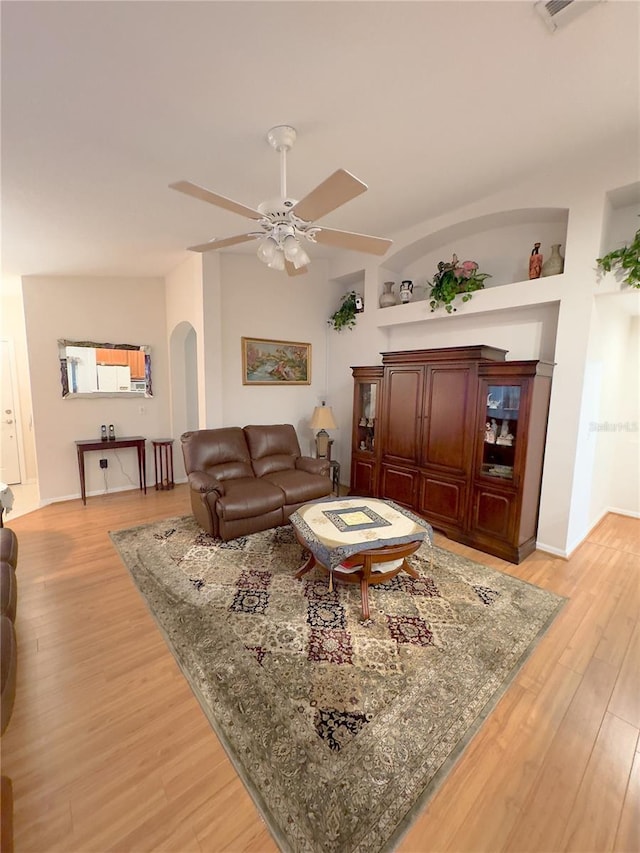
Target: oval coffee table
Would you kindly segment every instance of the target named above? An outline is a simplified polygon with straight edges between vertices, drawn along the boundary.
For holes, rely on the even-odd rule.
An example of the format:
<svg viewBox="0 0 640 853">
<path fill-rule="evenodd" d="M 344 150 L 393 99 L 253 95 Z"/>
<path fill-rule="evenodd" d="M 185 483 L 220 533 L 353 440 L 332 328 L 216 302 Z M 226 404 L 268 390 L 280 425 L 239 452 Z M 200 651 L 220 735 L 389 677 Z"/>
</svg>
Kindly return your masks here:
<svg viewBox="0 0 640 853">
<path fill-rule="evenodd" d="M 370 617 L 368 586 L 389 580 L 403 570 L 416 579 L 419 574 L 406 562 L 406 557 L 418 550 L 425 538 L 432 544 L 433 531 L 429 524 L 409 511 L 389 501 L 363 497 L 349 497 L 340 499 L 331 498 L 303 505 L 289 518 L 298 540 L 311 555 L 294 576 L 298 579 L 316 566 L 328 574 L 331 590 L 334 578 L 341 581 L 360 584 L 362 605 L 362 620 L 367 621 Z"/>
</svg>

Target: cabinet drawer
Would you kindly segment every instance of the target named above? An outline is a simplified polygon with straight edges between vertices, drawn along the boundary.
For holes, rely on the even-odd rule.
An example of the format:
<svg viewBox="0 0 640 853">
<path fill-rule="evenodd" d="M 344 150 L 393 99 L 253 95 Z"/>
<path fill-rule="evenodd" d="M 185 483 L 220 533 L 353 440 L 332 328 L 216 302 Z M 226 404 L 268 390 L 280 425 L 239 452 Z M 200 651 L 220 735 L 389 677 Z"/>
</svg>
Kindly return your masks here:
<svg viewBox="0 0 640 853">
<path fill-rule="evenodd" d="M 462 481 L 443 479 L 441 477 L 430 474 L 422 473 L 420 477 L 419 505 L 419 513 L 429 519 L 445 522 L 457 526 L 461 525 L 464 517 L 467 491 L 465 483 Z"/>
<path fill-rule="evenodd" d="M 515 494 L 508 491 L 500 491 L 480 486 L 475 486 L 473 491 L 472 506 L 472 525 L 473 533 L 501 539 L 510 542 L 514 540 L 517 506 L 517 498 Z"/>
<path fill-rule="evenodd" d="M 406 469 L 388 465 L 383 465 L 381 475 L 381 498 L 391 500 L 410 508 L 415 507 L 417 494 L 418 472 L 415 470 Z"/>
</svg>

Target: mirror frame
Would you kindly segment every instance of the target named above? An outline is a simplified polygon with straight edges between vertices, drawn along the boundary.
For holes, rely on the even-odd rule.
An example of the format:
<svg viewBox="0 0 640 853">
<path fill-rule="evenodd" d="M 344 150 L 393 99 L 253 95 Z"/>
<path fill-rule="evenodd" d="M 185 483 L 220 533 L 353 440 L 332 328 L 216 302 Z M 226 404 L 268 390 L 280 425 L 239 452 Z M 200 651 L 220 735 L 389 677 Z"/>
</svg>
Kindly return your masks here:
<svg viewBox="0 0 640 853">
<path fill-rule="evenodd" d="M 79 341 L 64 339 L 58 339 L 60 375 L 63 399 L 70 399 L 104 397 L 119 397 L 123 398 L 134 397 L 153 397 L 150 353 L 152 348 L 147 345 L 117 344 L 88 341 Z M 70 391 L 67 369 L 67 357 L 66 350 L 67 346 L 83 347 L 96 349 L 101 348 L 119 350 L 131 350 L 144 352 L 145 360 L 145 377 L 146 387 L 144 391 L 104 391 L 74 392 Z"/>
</svg>

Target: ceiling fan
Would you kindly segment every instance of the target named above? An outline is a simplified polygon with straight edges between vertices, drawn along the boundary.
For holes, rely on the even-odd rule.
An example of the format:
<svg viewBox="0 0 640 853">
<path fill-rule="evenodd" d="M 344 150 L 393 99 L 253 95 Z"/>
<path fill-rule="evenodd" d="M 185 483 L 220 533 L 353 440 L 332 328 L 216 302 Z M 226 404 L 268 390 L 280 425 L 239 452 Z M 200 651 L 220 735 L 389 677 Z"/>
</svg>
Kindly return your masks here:
<svg viewBox="0 0 640 853">
<path fill-rule="evenodd" d="M 310 259 L 302 245 L 302 238 L 314 243 L 378 255 L 383 255 L 392 243 L 389 239 L 329 228 L 315 224 L 315 220 L 334 210 L 367 190 L 368 186 L 344 169 L 339 169 L 299 201 L 287 196 L 286 175 L 286 155 L 295 142 L 297 134 L 293 126 L 281 125 L 272 128 L 267 134 L 267 140 L 274 149 L 280 153 L 280 196 L 261 203 L 254 209 L 185 180 L 168 185 L 173 189 L 239 214 L 255 221 L 260 229 L 221 239 L 214 238 L 205 243 L 188 247 L 192 251 L 202 253 L 253 240 L 260 240 L 257 253 L 259 259 L 273 269 L 286 271 L 290 276 L 306 273 Z"/>
</svg>

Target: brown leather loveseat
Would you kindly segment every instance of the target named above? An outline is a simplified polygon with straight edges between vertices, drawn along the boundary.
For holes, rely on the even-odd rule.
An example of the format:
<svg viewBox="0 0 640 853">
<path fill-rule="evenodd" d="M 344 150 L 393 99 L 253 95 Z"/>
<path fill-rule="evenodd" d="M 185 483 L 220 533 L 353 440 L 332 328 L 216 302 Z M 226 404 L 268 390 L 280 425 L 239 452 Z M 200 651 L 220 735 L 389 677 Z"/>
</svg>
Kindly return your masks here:
<svg viewBox="0 0 640 853">
<path fill-rule="evenodd" d="M 329 475 L 330 466 L 328 460 L 302 456 L 294 427 L 290 424 L 255 425 L 186 432 L 180 436 L 194 515 L 200 526 L 210 534 L 225 541 L 245 535 L 285 524 L 292 513 L 304 503 L 328 496 L 333 491 Z"/>
</svg>

